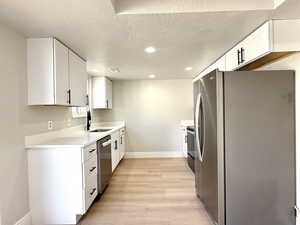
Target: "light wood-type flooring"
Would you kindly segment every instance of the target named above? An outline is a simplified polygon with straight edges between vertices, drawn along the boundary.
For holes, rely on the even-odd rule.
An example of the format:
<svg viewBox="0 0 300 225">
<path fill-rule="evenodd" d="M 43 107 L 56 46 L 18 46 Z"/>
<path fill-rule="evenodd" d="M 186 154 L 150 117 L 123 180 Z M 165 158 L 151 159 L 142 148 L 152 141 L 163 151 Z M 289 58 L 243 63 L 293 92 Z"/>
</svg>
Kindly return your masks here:
<svg viewBox="0 0 300 225">
<path fill-rule="evenodd" d="M 203 206 L 197 198 L 195 194 L 194 185 L 194 175 L 187 165 L 185 159 L 173 159 L 166 158 L 162 159 L 128 159 L 122 160 L 114 173 L 109 185 L 105 192 L 100 199 L 96 200 L 87 213 L 78 224 L 83 225 L 212 225 L 208 216 Z"/>
</svg>

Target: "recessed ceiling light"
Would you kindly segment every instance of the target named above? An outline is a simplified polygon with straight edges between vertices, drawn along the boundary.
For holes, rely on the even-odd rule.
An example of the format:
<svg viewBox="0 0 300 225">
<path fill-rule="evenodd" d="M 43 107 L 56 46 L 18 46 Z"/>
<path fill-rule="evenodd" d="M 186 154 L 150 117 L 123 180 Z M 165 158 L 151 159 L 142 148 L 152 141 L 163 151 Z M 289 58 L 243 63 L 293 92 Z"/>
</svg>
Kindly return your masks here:
<svg viewBox="0 0 300 225">
<path fill-rule="evenodd" d="M 152 79 L 156 77 L 156 75 L 152 74 L 151 73 L 148 77 Z"/>
<path fill-rule="evenodd" d="M 150 46 L 150 47 L 145 48 L 144 52 L 145 50 L 145 52 L 150 54 L 156 52 L 156 49 L 154 47 Z"/>
<path fill-rule="evenodd" d="M 120 69 L 118 68 L 110 68 L 110 71 L 114 73 L 119 73 L 120 71 Z"/>
<path fill-rule="evenodd" d="M 96 72 L 94 73 L 100 72 L 96 69 L 93 69 L 92 72 Z"/>
<path fill-rule="evenodd" d="M 186 67 L 185 69 L 186 71 L 190 71 L 194 68 L 190 67 Z"/>
</svg>

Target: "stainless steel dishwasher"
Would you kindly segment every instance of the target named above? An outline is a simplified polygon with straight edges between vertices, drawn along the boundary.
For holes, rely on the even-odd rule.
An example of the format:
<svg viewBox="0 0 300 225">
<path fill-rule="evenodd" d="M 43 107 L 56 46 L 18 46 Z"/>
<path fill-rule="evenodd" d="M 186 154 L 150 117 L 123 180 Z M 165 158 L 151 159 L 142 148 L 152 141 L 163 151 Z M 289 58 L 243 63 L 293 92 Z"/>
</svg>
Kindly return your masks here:
<svg viewBox="0 0 300 225">
<path fill-rule="evenodd" d="M 107 186 L 112 175 L 111 153 L 111 137 L 110 135 L 100 139 L 97 143 L 98 163 L 98 188 L 99 194 L 101 194 Z"/>
</svg>

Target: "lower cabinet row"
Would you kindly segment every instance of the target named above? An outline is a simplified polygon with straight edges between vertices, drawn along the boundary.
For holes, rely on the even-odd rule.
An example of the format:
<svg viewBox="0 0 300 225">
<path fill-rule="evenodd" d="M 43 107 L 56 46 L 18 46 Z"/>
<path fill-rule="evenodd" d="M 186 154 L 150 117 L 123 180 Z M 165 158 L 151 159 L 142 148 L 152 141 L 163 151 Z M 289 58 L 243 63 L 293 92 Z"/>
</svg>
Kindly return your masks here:
<svg viewBox="0 0 300 225">
<path fill-rule="evenodd" d="M 43 148 L 28 149 L 28 164 L 30 205 L 32 222 L 33 225 L 54 224 L 77 224 L 82 215 L 86 213 L 98 194 L 98 167 L 97 144 L 93 143 L 83 148 L 77 147 Z M 111 134 L 112 142 L 112 173 L 120 161 L 124 157 L 125 151 L 125 129 L 121 129 Z"/>
</svg>

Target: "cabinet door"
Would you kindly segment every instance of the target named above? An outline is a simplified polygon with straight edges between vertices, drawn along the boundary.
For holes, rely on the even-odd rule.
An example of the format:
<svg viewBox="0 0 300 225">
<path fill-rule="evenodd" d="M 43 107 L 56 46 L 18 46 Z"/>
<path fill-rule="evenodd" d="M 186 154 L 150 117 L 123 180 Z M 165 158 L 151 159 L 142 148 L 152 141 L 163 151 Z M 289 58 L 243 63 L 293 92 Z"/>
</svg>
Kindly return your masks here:
<svg viewBox="0 0 300 225">
<path fill-rule="evenodd" d="M 53 59 L 53 38 L 39 38 L 37 39 L 27 39 L 27 81 L 28 101 L 28 105 L 50 105 L 55 104 L 55 99 L 53 71 L 54 64 Z"/>
<path fill-rule="evenodd" d="M 86 96 L 87 94 L 87 80 L 88 78 L 86 70 L 86 63 L 79 57 L 74 53 L 71 51 L 69 51 L 69 77 L 70 81 L 71 101 L 71 105 L 76 106 L 85 106 L 87 102 Z"/>
<path fill-rule="evenodd" d="M 119 140 L 120 146 L 119 144 L 120 148 L 119 146 L 120 150 L 119 149 L 120 156 L 120 160 L 124 158 L 125 152 L 125 129 L 122 129 L 120 132 L 120 142 Z"/>
<path fill-rule="evenodd" d="M 111 135 L 112 143 L 111 147 L 112 149 L 111 148 L 112 154 L 112 171 L 114 171 L 118 164 L 120 159 L 119 146 L 119 132 L 116 132 Z"/>
<path fill-rule="evenodd" d="M 112 81 L 111 81 L 105 77 L 94 77 L 93 79 L 92 90 L 93 88 L 92 95 L 92 104 L 94 109 L 112 109 Z"/>
<path fill-rule="evenodd" d="M 54 79 L 55 99 L 55 104 L 64 105 L 70 104 L 68 102 L 69 78 L 68 57 L 68 48 L 58 41 L 54 39 Z"/>
<path fill-rule="evenodd" d="M 106 100 L 105 85 L 105 81 L 104 77 L 93 77 L 92 80 L 92 108 L 95 109 L 101 109 L 106 108 Z"/>
<path fill-rule="evenodd" d="M 112 109 L 112 81 L 108 79 L 106 79 L 106 95 L 107 107 L 108 109 Z"/>
<path fill-rule="evenodd" d="M 182 139 L 182 150 L 184 157 L 187 157 L 187 130 L 185 126 L 184 129 L 183 127 L 181 131 Z"/>
<path fill-rule="evenodd" d="M 242 64 L 246 64 L 256 59 L 257 58 L 262 56 L 268 53 L 271 49 L 270 25 L 270 22 L 267 22 L 259 28 L 244 40 L 241 44 L 241 48 L 243 48 L 243 59 L 244 63 Z"/>
<path fill-rule="evenodd" d="M 242 50 L 241 49 L 241 45 L 239 44 L 236 46 L 228 52 L 227 52 L 225 56 L 226 58 L 226 71 L 232 71 L 236 69 L 239 65 L 239 56 L 238 51 Z"/>
</svg>

